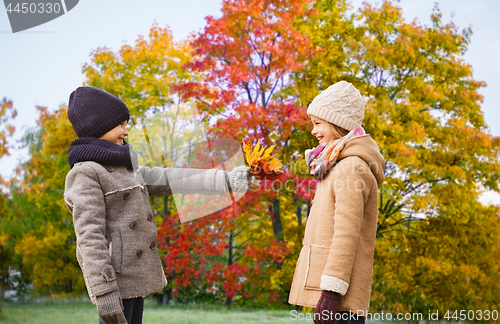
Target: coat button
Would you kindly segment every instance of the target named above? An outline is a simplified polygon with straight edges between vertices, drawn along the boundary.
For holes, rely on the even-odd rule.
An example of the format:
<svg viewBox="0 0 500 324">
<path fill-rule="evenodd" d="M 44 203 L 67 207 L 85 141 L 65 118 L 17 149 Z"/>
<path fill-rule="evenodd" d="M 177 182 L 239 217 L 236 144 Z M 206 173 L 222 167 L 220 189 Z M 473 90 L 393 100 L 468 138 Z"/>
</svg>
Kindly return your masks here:
<svg viewBox="0 0 500 324">
<path fill-rule="evenodd" d="M 148 221 L 153 222 L 154 220 L 154 218 L 152 214 L 149 214 L 147 218 Z"/>
<path fill-rule="evenodd" d="M 105 271 L 107 272 L 106 273 L 108 277 L 113 278 L 114 275 L 113 270 L 109 269 Z"/>
<path fill-rule="evenodd" d="M 156 247 L 157 243 L 156 242 L 152 242 L 150 245 L 150 247 L 153 251 Z"/>
<path fill-rule="evenodd" d="M 111 166 L 107 166 L 107 170 L 110 172 L 113 172 L 114 170 L 115 169 Z"/>
<path fill-rule="evenodd" d="M 144 250 L 141 249 L 137 250 L 137 255 L 138 257 L 142 256 L 143 252 L 143 251 Z"/>
<path fill-rule="evenodd" d="M 131 229 L 135 229 L 137 225 L 136 221 L 131 221 L 129 225 Z"/>
<path fill-rule="evenodd" d="M 125 194 L 124 192 L 123 199 L 125 200 L 129 199 L 130 195 L 130 192 L 126 192 Z"/>
</svg>

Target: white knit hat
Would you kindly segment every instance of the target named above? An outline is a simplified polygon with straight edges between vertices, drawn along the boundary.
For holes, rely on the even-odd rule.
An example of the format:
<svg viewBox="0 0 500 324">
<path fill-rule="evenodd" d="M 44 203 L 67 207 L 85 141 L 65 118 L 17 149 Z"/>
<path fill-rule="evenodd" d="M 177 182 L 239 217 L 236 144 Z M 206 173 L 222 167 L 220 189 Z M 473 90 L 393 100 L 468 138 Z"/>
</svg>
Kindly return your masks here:
<svg viewBox="0 0 500 324">
<path fill-rule="evenodd" d="M 341 127 L 349 131 L 356 127 L 361 126 L 364 116 L 364 110 L 365 102 L 359 91 L 350 83 L 345 81 L 341 81 L 332 85 L 315 97 L 307 109 L 307 114 L 327 121 L 333 124 Z"/>
</svg>

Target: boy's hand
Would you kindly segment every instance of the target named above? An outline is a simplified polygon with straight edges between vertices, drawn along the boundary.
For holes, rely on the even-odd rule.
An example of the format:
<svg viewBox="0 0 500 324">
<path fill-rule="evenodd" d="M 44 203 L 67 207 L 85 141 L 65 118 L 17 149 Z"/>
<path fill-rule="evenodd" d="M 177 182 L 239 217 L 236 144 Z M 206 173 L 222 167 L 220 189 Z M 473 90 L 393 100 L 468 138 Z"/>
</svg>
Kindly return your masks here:
<svg viewBox="0 0 500 324">
<path fill-rule="evenodd" d="M 101 321 L 102 320 L 104 324 L 128 324 L 128 322 L 125 317 L 123 312 L 121 312 L 121 313 L 113 315 L 109 315 L 101 317 Z"/>
<path fill-rule="evenodd" d="M 249 188 L 252 180 L 252 175 L 250 171 L 250 168 L 245 166 L 241 166 L 236 168 L 229 173 L 228 172 L 230 185 L 233 191 L 248 191 Z"/>
<path fill-rule="evenodd" d="M 119 291 L 113 291 L 100 296 L 96 296 L 96 303 L 97 309 L 99 316 L 104 323 L 105 324 L 126 324 L 128 323 L 124 315 L 123 310 L 123 305 L 121 297 Z"/>
</svg>

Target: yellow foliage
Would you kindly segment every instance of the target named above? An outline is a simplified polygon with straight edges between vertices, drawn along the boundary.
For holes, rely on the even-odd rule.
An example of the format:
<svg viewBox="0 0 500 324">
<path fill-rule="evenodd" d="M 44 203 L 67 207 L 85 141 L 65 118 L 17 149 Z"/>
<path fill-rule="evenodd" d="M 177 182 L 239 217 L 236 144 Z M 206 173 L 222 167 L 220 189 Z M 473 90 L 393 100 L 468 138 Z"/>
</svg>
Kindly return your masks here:
<svg viewBox="0 0 500 324">
<path fill-rule="evenodd" d="M 22 239 L 17 242 L 14 248 L 15 253 L 21 255 L 23 260 L 24 265 L 32 267 L 33 284 L 36 290 L 41 291 L 53 291 L 55 287 L 63 287 L 67 284 L 68 280 L 74 282 L 74 292 L 78 293 L 81 289 L 75 289 L 82 286 L 83 282 L 80 268 L 77 266 L 75 254 L 74 252 L 75 248 L 74 244 L 68 244 L 69 240 L 74 234 L 72 228 L 57 228 L 51 224 L 49 225 L 42 225 L 39 229 L 33 230 L 23 235 Z"/>
<path fill-rule="evenodd" d="M 5 246 L 7 243 L 8 238 L 9 240 L 9 236 L 1 232 L 0 233 L 0 247 Z"/>
<path fill-rule="evenodd" d="M 244 143 L 243 148 L 246 156 L 246 160 L 250 167 L 253 175 L 256 179 L 261 180 L 272 180 L 277 179 L 283 175 L 283 171 L 281 169 L 282 165 L 280 161 L 270 153 L 274 150 L 275 145 L 268 148 L 264 146 L 260 147 L 260 140 L 253 149 L 251 143 Z"/>
</svg>

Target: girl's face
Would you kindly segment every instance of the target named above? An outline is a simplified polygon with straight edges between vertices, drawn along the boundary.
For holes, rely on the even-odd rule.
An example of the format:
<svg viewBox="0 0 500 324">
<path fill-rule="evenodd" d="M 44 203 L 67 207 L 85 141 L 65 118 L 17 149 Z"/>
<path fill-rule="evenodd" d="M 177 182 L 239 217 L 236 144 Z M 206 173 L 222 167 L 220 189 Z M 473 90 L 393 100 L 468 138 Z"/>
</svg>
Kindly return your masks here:
<svg viewBox="0 0 500 324">
<path fill-rule="evenodd" d="M 322 119 L 318 118 L 314 116 L 311 116 L 310 118 L 313 124 L 313 129 L 311 133 L 314 136 L 318 139 L 320 144 L 325 144 L 335 139 L 335 136 L 332 130 L 332 128 L 330 123 Z"/>
<path fill-rule="evenodd" d="M 123 139 L 124 141 L 125 136 L 128 136 L 128 133 L 126 129 L 127 121 L 125 121 L 119 125 L 111 130 L 107 132 L 107 133 L 100 137 L 100 139 L 104 139 L 116 144 L 120 145 L 124 145 Z"/>
</svg>

